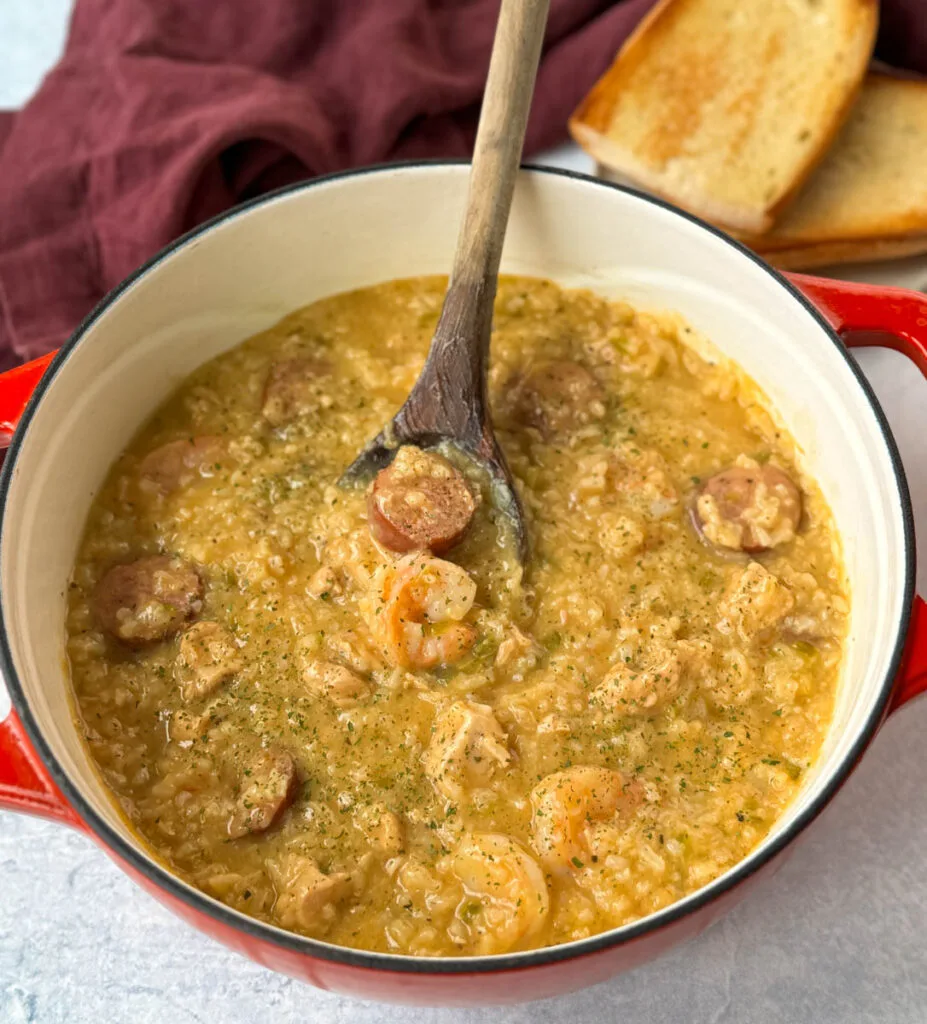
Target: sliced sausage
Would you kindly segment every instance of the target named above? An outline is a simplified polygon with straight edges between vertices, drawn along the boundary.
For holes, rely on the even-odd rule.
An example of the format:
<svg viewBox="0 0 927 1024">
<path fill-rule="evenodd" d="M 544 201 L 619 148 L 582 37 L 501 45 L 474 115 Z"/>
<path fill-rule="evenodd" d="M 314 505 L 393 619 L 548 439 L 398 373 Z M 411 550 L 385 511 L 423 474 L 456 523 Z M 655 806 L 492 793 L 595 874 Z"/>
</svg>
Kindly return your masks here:
<svg viewBox="0 0 927 1024">
<path fill-rule="evenodd" d="M 537 363 L 516 383 L 514 394 L 514 407 L 517 418 L 540 431 L 546 439 L 603 418 L 605 412 L 603 388 L 590 371 L 576 362 L 567 360 L 552 360 Z"/>
<path fill-rule="evenodd" d="M 317 408 L 324 393 L 324 383 L 330 374 L 330 367 L 322 359 L 296 358 L 277 362 L 272 366 L 265 385 L 262 409 L 263 417 L 274 427 L 279 427 Z"/>
<path fill-rule="evenodd" d="M 298 789 L 298 779 L 295 761 L 289 754 L 279 751 L 261 751 L 244 769 L 235 810 L 228 824 L 228 834 L 230 838 L 237 839 L 249 834 L 267 830 L 293 801 Z"/>
<path fill-rule="evenodd" d="M 202 609 L 203 583 L 196 569 L 189 563 L 178 557 L 165 555 L 143 557 L 133 562 L 115 566 L 104 575 L 96 587 L 93 599 L 94 611 L 101 626 L 114 637 L 131 646 L 140 646 L 165 639 L 178 631 L 185 622 Z"/>
<path fill-rule="evenodd" d="M 775 465 L 736 465 L 716 474 L 705 481 L 697 495 L 694 508 L 695 524 L 706 540 L 718 547 L 750 553 L 760 552 L 792 540 L 797 532 L 802 513 L 802 494 L 789 475 Z"/>
<path fill-rule="evenodd" d="M 399 449 L 392 463 L 378 473 L 369 492 L 367 507 L 371 533 L 378 542 L 391 550 L 399 552 L 428 549 L 437 554 L 444 552 L 460 541 L 470 524 L 477 506 L 477 500 L 462 473 L 441 455 L 407 444 Z"/>
<path fill-rule="evenodd" d="M 233 634 L 219 623 L 206 621 L 193 624 L 185 631 L 180 640 L 178 656 L 175 666 L 175 675 L 179 684 L 182 699 L 187 702 L 201 699 L 211 694 L 236 674 L 242 668 L 242 659 Z"/>
<path fill-rule="evenodd" d="M 189 484 L 199 477 L 211 477 L 221 467 L 222 461 L 228 458 L 227 446 L 221 437 L 205 435 L 169 442 L 154 449 L 143 458 L 139 466 L 138 475 L 142 487 L 166 495 Z"/>
</svg>

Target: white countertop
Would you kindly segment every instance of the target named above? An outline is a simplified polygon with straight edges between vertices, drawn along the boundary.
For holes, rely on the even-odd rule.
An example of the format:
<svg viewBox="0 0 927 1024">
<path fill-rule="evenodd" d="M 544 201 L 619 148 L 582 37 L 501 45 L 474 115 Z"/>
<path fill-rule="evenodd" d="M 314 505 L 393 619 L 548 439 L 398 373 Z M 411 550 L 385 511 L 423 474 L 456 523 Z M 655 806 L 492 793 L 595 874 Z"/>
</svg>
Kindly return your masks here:
<svg viewBox="0 0 927 1024">
<path fill-rule="evenodd" d="M 407 1010 L 333 996 L 279 976 L 244 959 L 183 924 L 134 885 L 89 839 L 53 824 L 0 812 L 0 1024 L 189 1024 L 218 1021 L 228 1024 L 305 1024 L 317 1021 L 357 1024 L 461 1024 L 465 1022 L 622 1022 L 641 1024 L 925 1024 L 927 1012 L 927 698 L 890 719 L 859 768 L 779 873 L 706 934 L 655 962 L 598 987 L 568 997 L 520 1007 L 482 1010 Z M 16 106 L 28 97 L 61 45 L 70 0 L 0 0 L 0 106 Z M 927 536 L 927 387 L 913 368 L 894 352 L 863 352 L 860 359 L 896 431 L 914 496 L 919 534 Z M 927 288 L 927 259 L 856 272 L 856 276 Z M 550 161 L 588 171 L 586 157 L 567 146 Z M 921 569 L 920 592 L 927 592 L 927 573 Z"/>
</svg>

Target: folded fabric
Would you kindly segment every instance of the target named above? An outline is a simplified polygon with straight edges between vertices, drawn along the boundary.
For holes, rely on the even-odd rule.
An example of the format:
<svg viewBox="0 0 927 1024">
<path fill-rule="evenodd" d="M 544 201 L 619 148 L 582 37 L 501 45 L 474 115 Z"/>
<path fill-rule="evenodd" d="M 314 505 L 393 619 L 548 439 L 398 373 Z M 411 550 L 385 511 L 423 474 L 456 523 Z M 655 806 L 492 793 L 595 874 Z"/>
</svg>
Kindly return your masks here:
<svg viewBox="0 0 927 1024">
<path fill-rule="evenodd" d="M 469 154 L 499 5 L 495 0 L 77 0 L 63 57 L 22 112 L 0 115 L 0 369 L 58 346 L 109 289 L 171 239 L 235 203 L 305 177 L 385 160 Z M 526 145 L 529 154 L 563 139 L 567 117 L 654 0 L 554 0 Z M 885 0 L 885 57 L 927 62 L 927 1 Z"/>
</svg>

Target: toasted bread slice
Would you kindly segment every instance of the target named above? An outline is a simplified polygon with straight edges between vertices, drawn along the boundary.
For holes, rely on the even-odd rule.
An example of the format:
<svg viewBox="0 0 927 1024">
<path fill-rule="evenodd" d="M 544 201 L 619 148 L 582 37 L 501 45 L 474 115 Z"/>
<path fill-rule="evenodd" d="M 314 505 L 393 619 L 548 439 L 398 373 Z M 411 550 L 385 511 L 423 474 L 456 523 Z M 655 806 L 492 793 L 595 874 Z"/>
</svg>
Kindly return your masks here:
<svg viewBox="0 0 927 1024">
<path fill-rule="evenodd" d="M 823 161 L 794 202 L 767 235 L 745 240 L 763 254 L 812 248 L 851 252 L 871 247 L 886 252 L 886 242 L 927 236 L 927 80 L 903 78 L 879 73 L 869 73 L 849 119 Z"/>
<path fill-rule="evenodd" d="M 569 121 L 572 135 L 594 158 L 644 187 L 722 226 L 753 234 L 765 233 L 825 152 L 855 99 L 874 45 L 877 22 L 877 0 L 662 0 L 647 16 Z"/>
<path fill-rule="evenodd" d="M 873 262 L 927 253 L 927 217 L 922 232 L 907 233 L 896 237 L 873 235 L 867 237 L 849 238 L 832 237 L 815 239 L 808 235 L 801 237 L 796 234 L 794 242 L 786 245 L 777 245 L 776 229 L 768 235 L 756 238 L 733 233 L 733 237 L 755 249 L 766 260 L 781 269 L 797 270 L 848 263 Z M 596 168 L 596 176 L 623 186 L 634 186 L 627 178 L 600 164 Z M 918 218 L 912 217 L 910 223 L 915 224 Z M 791 217 L 791 213 L 785 217 L 783 223 Z"/>
<path fill-rule="evenodd" d="M 894 238 L 872 238 L 854 241 L 839 241 L 760 252 L 763 258 L 778 268 L 788 270 L 800 270 L 851 263 L 875 262 L 927 253 L 927 234 Z"/>
</svg>

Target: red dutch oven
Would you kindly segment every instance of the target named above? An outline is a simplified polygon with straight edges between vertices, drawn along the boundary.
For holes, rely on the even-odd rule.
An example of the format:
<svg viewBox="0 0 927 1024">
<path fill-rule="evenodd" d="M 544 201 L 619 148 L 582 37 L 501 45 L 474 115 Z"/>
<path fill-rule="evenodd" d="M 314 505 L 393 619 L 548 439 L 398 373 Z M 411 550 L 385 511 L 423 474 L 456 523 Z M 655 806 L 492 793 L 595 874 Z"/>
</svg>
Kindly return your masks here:
<svg viewBox="0 0 927 1024">
<path fill-rule="evenodd" d="M 91 499 L 120 450 L 173 388 L 199 364 L 319 297 L 395 278 L 448 271 L 466 184 L 466 165 L 429 163 L 376 168 L 318 179 L 257 200 L 213 220 L 163 251 L 110 294 L 59 352 L 0 376 L 0 429 L 9 448 L 0 483 L 0 661 L 14 709 L 0 724 L 0 806 L 52 818 L 88 833 L 136 880 L 183 919 L 262 964 L 322 987 L 367 998 L 433 1005 L 495 1004 L 550 996 L 599 982 L 697 934 L 743 896 L 750 882 L 769 872 L 845 781 L 887 715 L 927 688 L 927 611 L 914 592 L 915 553 L 910 500 L 896 448 L 877 401 L 846 349 L 855 345 L 886 345 L 904 352 L 927 374 L 927 298 L 914 293 L 778 274 L 720 232 L 647 196 L 582 176 L 548 169 L 525 169 L 519 180 L 503 262 L 504 272 L 542 276 L 656 309 L 675 310 L 759 383 L 801 448 L 806 469 L 821 483 L 842 540 L 852 599 L 850 635 L 832 727 L 799 795 L 770 834 L 744 861 L 698 892 L 638 922 L 573 943 L 497 957 L 423 959 L 342 949 L 252 920 L 185 884 L 154 859 L 114 806 L 76 727 L 64 651 L 65 592 Z"/>
</svg>

